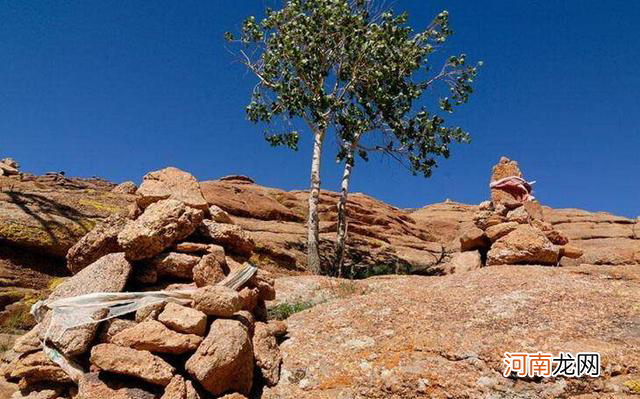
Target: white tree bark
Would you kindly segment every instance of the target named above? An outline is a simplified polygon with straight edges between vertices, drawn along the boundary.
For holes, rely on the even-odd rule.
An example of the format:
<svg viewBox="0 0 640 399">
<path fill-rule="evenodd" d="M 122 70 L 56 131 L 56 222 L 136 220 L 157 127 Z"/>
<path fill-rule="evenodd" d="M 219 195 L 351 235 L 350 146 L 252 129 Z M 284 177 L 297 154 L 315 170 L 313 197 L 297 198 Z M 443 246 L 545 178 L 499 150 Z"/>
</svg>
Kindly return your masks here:
<svg viewBox="0 0 640 399">
<path fill-rule="evenodd" d="M 308 221 L 307 225 L 308 229 L 307 251 L 308 260 L 307 269 L 315 274 L 320 274 L 321 270 L 319 250 L 319 226 L 318 203 L 320 192 L 320 165 L 323 141 L 325 131 L 314 131 L 314 140 L 311 170 L 311 184 L 308 202 Z"/>
<path fill-rule="evenodd" d="M 341 183 L 341 190 L 338 205 L 337 235 L 336 244 L 335 262 L 334 266 L 337 271 L 339 277 L 342 277 L 342 269 L 344 261 L 344 256 L 346 244 L 347 228 L 346 207 L 348 196 L 349 186 L 353 164 L 353 148 L 351 148 L 346 160 Z"/>
</svg>

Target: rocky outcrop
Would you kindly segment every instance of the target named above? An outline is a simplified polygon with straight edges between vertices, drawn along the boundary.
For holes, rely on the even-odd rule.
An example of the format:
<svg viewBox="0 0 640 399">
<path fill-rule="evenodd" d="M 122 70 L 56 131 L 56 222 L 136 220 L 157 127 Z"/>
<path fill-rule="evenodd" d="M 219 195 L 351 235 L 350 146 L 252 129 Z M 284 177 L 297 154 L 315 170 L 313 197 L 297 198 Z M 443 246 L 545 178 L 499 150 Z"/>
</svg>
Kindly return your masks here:
<svg viewBox="0 0 640 399">
<path fill-rule="evenodd" d="M 112 214 L 126 215 L 128 203 L 133 199 L 129 196 L 109 192 L 112 185 L 106 182 L 95 180 L 72 179 L 62 178 L 58 181 L 42 181 L 38 178 L 21 180 L 17 177 L 0 176 L 0 218 L 3 222 L 0 226 L 0 239 L 8 244 L 52 257 L 64 258 L 68 250 L 98 222 Z"/>
<path fill-rule="evenodd" d="M 283 358 L 281 377 L 275 387 L 265 389 L 261 398 L 335 398 L 346 397 L 381 398 L 451 397 L 456 398 L 505 397 L 520 398 L 574 397 L 625 397 L 631 390 L 624 383 L 639 379 L 640 339 L 637 328 L 637 305 L 640 301 L 640 269 L 634 266 L 610 267 L 553 268 L 537 266 L 494 266 L 466 273 L 440 277 L 404 276 L 375 277 L 359 282 L 367 287 L 362 294 L 330 300 L 287 318 L 288 338 L 280 347 Z M 601 353 L 601 376 L 597 378 L 504 378 L 504 352 L 538 352 L 552 353 L 556 357 L 560 351 L 573 353 L 586 351 Z M 304 277 L 286 277 L 294 281 Z"/>
<path fill-rule="evenodd" d="M 29 386 L 29 398 L 55 394 L 59 399 L 82 398 L 160 398 L 195 399 L 230 393 L 249 394 L 255 377 L 261 382 L 264 377 L 252 373 L 256 364 L 263 368 L 269 381 L 276 381 L 280 373 L 271 360 L 280 356 L 274 333 L 261 339 L 260 352 L 254 353 L 251 339 L 256 321 L 266 319 L 265 299 L 275 299 L 274 281 L 269 275 L 226 255 L 237 251 L 237 245 L 224 241 L 222 246 L 214 244 L 212 237 L 194 233 L 199 226 L 205 229 L 212 215 L 173 199 L 163 199 L 149 205 L 137 218 L 112 226 L 112 219 L 94 229 L 74 247 L 71 258 L 77 273 L 60 284 L 46 300 L 40 303 L 34 312 L 39 324 L 15 344 L 5 357 L 8 362 L 3 374 L 21 387 Z M 57 300 L 90 294 L 119 292 L 125 289 L 136 292 L 115 297 L 108 295 L 84 297 L 81 304 L 61 303 Z M 223 224 L 234 228 L 238 236 L 245 235 L 241 227 L 231 224 Z M 253 293 L 252 307 L 246 296 L 240 296 L 239 291 Z M 200 278 L 196 284 L 193 269 L 199 265 Z M 83 263 L 94 257 L 100 258 L 83 268 Z M 208 276 L 215 270 L 217 276 Z"/>
<path fill-rule="evenodd" d="M 449 253 L 455 251 L 455 246 L 440 243 L 436 229 L 422 228 L 409 212 L 390 206 L 365 195 L 354 193 L 349 198 L 347 215 L 350 233 L 346 251 L 346 270 L 352 269 L 356 277 L 388 273 L 410 273 L 439 274 Z M 285 191 L 263 187 L 247 180 L 229 179 L 201 183 L 204 196 L 210 204 L 216 205 L 230 214 L 235 224 L 245 230 L 255 245 L 252 260 L 264 268 L 281 273 L 285 272 L 294 273 L 303 271 L 306 263 L 306 230 L 304 223 L 307 204 L 307 193 L 303 191 Z M 323 268 L 330 274 L 332 268 L 335 236 L 337 193 L 322 191 L 320 198 L 320 225 Z M 426 212 L 417 212 L 418 218 L 428 223 L 435 220 Z"/>
</svg>

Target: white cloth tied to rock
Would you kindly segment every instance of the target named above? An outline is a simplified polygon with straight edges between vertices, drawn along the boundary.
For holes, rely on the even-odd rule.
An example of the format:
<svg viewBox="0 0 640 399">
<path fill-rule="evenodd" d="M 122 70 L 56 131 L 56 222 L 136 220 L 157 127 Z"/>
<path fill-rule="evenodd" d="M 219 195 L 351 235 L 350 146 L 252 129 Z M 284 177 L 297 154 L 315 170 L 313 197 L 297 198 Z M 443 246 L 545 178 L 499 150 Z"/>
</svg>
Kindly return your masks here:
<svg viewBox="0 0 640 399">
<path fill-rule="evenodd" d="M 31 307 L 31 312 L 38 323 L 42 323 L 46 314 L 51 310 L 52 314 L 43 343 L 43 349 L 50 359 L 57 364 L 75 381 L 83 374 L 82 369 L 48 344 L 49 331 L 53 325 L 61 327 L 60 337 L 69 329 L 80 326 L 97 323 L 134 312 L 143 307 L 163 302 L 173 302 L 183 305 L 191 304 L 194 288 L 186 290 L 135 292 L 100 292 L 48 301 L 39 301 Z M 243 267 L 231 273 L 218 284 L 237 290 L 249 280 L 256 273 L 257 268 L 246 262 Z"/>
</svg>

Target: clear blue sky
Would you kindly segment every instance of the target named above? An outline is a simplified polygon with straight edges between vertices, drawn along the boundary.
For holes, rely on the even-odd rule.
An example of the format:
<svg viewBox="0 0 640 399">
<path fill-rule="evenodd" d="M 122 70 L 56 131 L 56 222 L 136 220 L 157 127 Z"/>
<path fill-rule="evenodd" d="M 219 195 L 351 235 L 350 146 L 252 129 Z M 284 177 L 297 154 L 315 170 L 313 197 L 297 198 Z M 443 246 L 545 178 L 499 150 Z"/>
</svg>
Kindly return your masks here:
<svg viewBox="0 0 640 399">
<path fill-rule="evenodd" d="M 96 1 L 3 1 L 0 5 L 0 156 L 13 156 L 26 170 L 37 174 L 61 169 L 74 176 L 101 176 L 114 181 L 139 180 L 148 171 L 171 165 L 186 169 L 202 180 L 229 174 L 251 175 L 260 184 L 288 189 L 307 188 L 309 179 L 310 141 L 305 135 L 298 153 L 268 147 L 262 137 L 262 128 L 248 123 L 243 112 L 254 80 L 224 47 L 223 31 L 237 31 L 245 15 L 261 13 L 265 1 Z M 485 61 L 473 98 L 452 119 L 473 134 L 473 144 L 454 146 L 451 159 L 443 161 L 430 180 L 412 176 L 389 159 L 376 159 L 356 165 L 353 190 L 364 192 L 400 207 L 417 207 L 449 198 L 466 203 L 478 203 L 487 198 L 490 168 L 503 154 L 519 161 L 527 179 L 537 180 L 536 193 L 541 202 L 552 206 L 602 210 L 633 217 L 640 215 L 640 41 L 640 2 L 624 0 L 452 1 L 400 1 L 393 3 L 396 10 L 409 10 L 411 25 L 423 28 L 439 10 L 448 9 L 455 32 L 444 52 L 466 51 L 472 59 Z M 322 174 L 324 188 L 337 189 L 340 169 L 334 162 L 335 146 L 329 143 L 326 148 Z"/>
</svg>

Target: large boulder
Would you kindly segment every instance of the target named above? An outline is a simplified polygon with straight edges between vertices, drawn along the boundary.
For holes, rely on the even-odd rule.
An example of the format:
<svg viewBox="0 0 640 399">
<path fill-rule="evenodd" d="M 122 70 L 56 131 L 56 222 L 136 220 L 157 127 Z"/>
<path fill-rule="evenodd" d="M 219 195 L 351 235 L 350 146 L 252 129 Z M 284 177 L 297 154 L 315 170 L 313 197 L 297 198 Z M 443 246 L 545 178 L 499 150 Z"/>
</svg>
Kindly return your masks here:
<svg viewBox="0 0 640 399">
<path fill-rule="evenodd" d="M 184 239 L 194 232 L 198 225 L 202 222 L 203 214 L 201 210 L 186 206 L 183 202 L 171 199 L 167 199 L 149 205 L 141 216 L 134 221 L 130 221 L 118 235 L 118 242 L 123 249 L 128 259 L 137 260 L 153 257 L 172 245 L 177 241 Z"/>
<path fill-rule="evenodd" d="M 114 187 L 114 188 L 110 191 L 114 193 L 125 194 L 135 194 L 137 187 L 135 183 L 131 181 L 126 181 L 124 182 L 119 184 Z"/>
<path fill-rule="evenodd" d="M 240 226 L 224 223 L 219 223 L 206 219 L 200 224 L 199 233 L 215 244 L 221 245 L 230 251 L 239 255 L 250 256 L 255 247 L 255 244 L 253 240 Z"/>
<path fill-rule="evenodd" d="M 145 208 L 155 202 L 168 199 L 172 199 L 180 201 L 191 207 L 207 211 L 208 205 L 203 196 L 197 181 L 191 174 L 174 167 L 169 167 L 160 170 L 151 172 L 145 175 L 142 183 L 136 192 L 138 195 L 137 203 L 141 208 Z"/>
<path fill-rule="evenodd" d="M 526 264 L 553 265 L 557 264 L 559 257 L 559 249 L 551 243 L 541 231 L 529 225 L 521 225 L 508 234 L 496 241 L 492 246 L 487 255 L 487 265 L 514 264 Z"/>
<path fill-rule="evenodd" d="M 173 330 L 185 334 L 193 334 L 204 337 L 207 325 L 207 317 L 204 313 L 192 308 L 169 302 L 158 316 L 158 320 Z"/>
<path fill-rule="evenodd" d="M 48 301 L 88 294 L 102 292 L 118 292 L 122 291 L 131 272 L 132 266 L 125 258 L 124 253 L 115 253 L 104 256 L 79 272 L 57 287 L 49 297 Z M 59 350 L 68 355 L 77 355 L 87 351 L 96 334 L 97 324 L 88 324 L 79 326 L 66 330 L 64 325 L 57 318 L 52 318 L 52 314 L 48 311 L 39 327 L 39 334 L 42 340 L 46 336 Z"/>
<path fill-rule="evenodd" d="M 94 262 L 103 256 L 108 254 L 122 251 L 118 243 L 117 236 L 124 227 L 126 223 L 126 219 L 118 215 L 112 215 L 97 225 L 88 233 L 84 236 L 73 246 L 69 250 L 66 256 L 68 269 L 75 274 L 88 265 Z"/>
<path fill-rule="evenodd" d="M 111 373 L 129 376 L 141 379 L 151 384 L 165 386 L 169 384 L 176 370 L 161 358 L 146 351 L 123 347 L 112 344 L 98 344 L 91 349 L 90 363 L 97 368 Z"/>
<path fill-rule="evenodd" d="M 146 350 L 155 353 L 164 353 L 176 355 L 192 352 L 198 347 L 202 340 L 201 336 L 193 334 L 185 334 L 173 331 L 160 322 L 153 320 L 149 320 L 135 325 L 118 333 L 111 339 L 111 343 L 140 350 Z"/>
<path fill-rule="evenodd" d="M 6 368 L 6 373 L 10 379 L 24 379 L 29 383 L 34 383 L 44 381 L 63 383 L 67 383 L 71 382 L 70 377 L 42 351 L 37 351 L 26 355 L 17 359 Z"/>
<path fill-rule="evenodd" d="M 149 267 L 154 270 L 158 277 L 167 276 L 176 278 L 189 280 L 193 278 L 193 270 L 200 260 L 199 257 L 187 254 L 175 252 L 170 252 L 166 253 L 162 253 L 146 261 L 145 267 Z"/>
<path fill-rule="evenodd" d="M 194 281 L 199 288 L 207 285 L 214 285 L 223 280 L 226 276 L 225 272 L 226 266 L 226 260 L 223 252 L 221 257 L 219 253 L 210 253 L 202 257 L 192 271 Z"/>
<path fill-rule="evenodd" d="M 212 324 L 208 335 L 197 350 L 186 362 L 186 370 L 209 392 L 215 395 L 231 392 L 238 392 L 248 396 L 252 386 L 254 362 L 252 344 L 246 328 L 239 321 L 226 319 L 216 319 Z"/>
<path fill-rule="evenodd" d="M 218 285 L 207 286 L 197 289 L 193 294 L 193 305 L 194 309 L 198 310 L 210 316 L 221 317 L 230 317 L 242 308 L 243 302 L 238 292 L 225 286 Z"/>
<path fill-rule="evenodd" d="M 490 244 L 490 243 L 484 231 L 472 224 L 468 223 L 463 229 L 461 234 L 459 238 L 461 251 L 470 251 L 480 249 L 486 249 Z"/>
<path fill-rule="evenodd" d="M 444 274 L 462 273 L 472 271 L 478 269 L 482 267 L 482 262 L 480 252 L 476 250 L 476 251 L 459 252 L 452 255 L 451 260 L 447 264 L 444 269 Z"/>
</svg>

